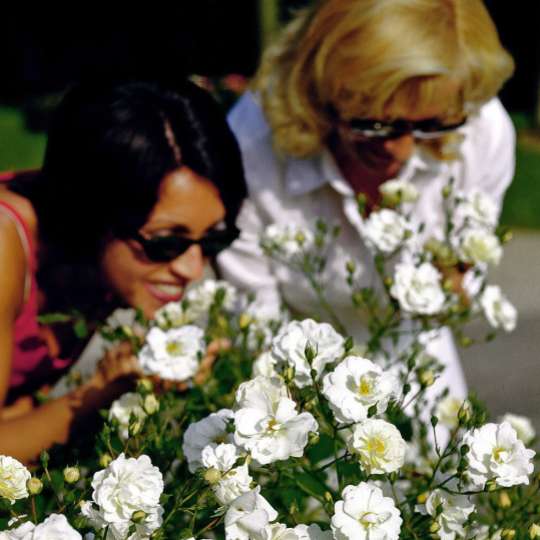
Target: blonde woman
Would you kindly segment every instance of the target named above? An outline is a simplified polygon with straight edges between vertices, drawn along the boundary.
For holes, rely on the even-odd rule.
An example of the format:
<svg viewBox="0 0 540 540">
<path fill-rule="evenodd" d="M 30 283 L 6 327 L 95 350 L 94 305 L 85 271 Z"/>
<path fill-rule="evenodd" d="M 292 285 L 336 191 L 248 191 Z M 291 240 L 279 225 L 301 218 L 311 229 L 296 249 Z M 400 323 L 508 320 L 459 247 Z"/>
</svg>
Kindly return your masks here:
<svg viewBox="0 0 540 540">
<path fill-rule="evenodd" d="M 412 181 L 421 193 L 413 211 L 416 219 L 426 223 L 425 236 L 431 235 L 441 223 L 440 190 L 453 177 L 459 190 L 479 189 L 488 192 L 499 205 L 514 173 L 514 134 L 510 119 L 495 95 L 513 71 L 513 60 L 502 47 L 495 28 L 481 0 L 325 0 L 303 13 L 286 28 L 280 41 L 266 52 L 252 91 L 243 96 L 228 118 L 241 146 L 250 197 L 239 220 L 242 235 L 232 248 L 221 255 L 220 262 L 224 275 L 239 286 L 257 291 L 261 300 L 271 307 L 278 304 L 278 292 L 297 313 L 308 315 L 316 311 L 317 299 L 288 268 L 265 261 L 258 247 L 259 233 L 270 222 L 308 224 L 318 217 L 341 224 L 340 244 L 327 271 L 327 297 L 352 335 L 361 340 L 366 333 L 351 302 L 344 269 L 346 257 L 358 260 L 361 278 L 367 287 L 372 281 L 373 271 L 368 251 L 359 236 L 355 194 L 365 192 L 370 206 L 378 203 L 378 187 L 382 182 L 395 178 Z M 429 346 L 447 365 L 446 376 L 437 384 L 450 386 L 453 394 L 462 396 L 467 389 L 451 338 L 444 335 Z"/>
</svg>

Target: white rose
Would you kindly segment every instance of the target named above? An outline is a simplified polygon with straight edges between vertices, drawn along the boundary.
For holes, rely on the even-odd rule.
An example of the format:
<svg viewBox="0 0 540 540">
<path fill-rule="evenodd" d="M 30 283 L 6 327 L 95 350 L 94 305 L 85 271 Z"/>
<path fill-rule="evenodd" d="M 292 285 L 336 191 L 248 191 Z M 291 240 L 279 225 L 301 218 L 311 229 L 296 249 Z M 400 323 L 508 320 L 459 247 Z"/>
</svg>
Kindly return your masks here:
<svg viewBox="0 0 540 540">
<path fill-rule="evenodd" d="M 270 351 L 266 351 L 259 355 L 253 364 L 252 369 L 252 376 L 255 377 L 261 375 L 267 377 L 275 377 L 279 375 L 276 370 L 277 360 Z"/>
<path fill-rule="evenodd" d="M 348 356 L 330 373 L 324 377 L 322 393 L 328 400 L 336 418 L 341 423 L 357 422 L 367 418 L 369 408 L 376 405 L 378 415 L 385 411 L 389 401 L 399 390 L 399 383 L 397 377 L 389 372 L 385 372 L 378 366 L 369 360 L 358 356 Z"/>
<path fill-rule="evenodd" d="M 260 540 L 300 540 L 299 536 L 295 529 L 289 528 L 284 524 L 280 523 L 274 523 L 266 526 L 264 530 L 262 531 L 260 536 Z"/>
<path fill-rule="evenodd" d="M 485 282 L 486 276 L 486 269 L 480 269 L 477 265 L 476 267 L 472 267 L 468 270 L 462 275 L 462 280 L 461 285 L 463 290 L 469 298 L 476 298 L 479 294 L 481 289 Z M 476 305 L 472 306 L 475 311 L 478 309 Z"/>
<path fill-rule="evenodd" d="M 471 513 L 475 510 L 475 506 L 470 502 L 468 497 L 464 495 L 454 495 L 439 489 L 435 489 L 430 495 L 424 505 L 416 507 L 416 510 L 425 515 L 429 515 L 433 517 L 440 527 L 437 533 L 441 540 L 453 540 L 464 537 L 466 532 L 463 526 Z"/>
<path fill-rule="evenodd" d="M 263 465 L 280 460 L 285 460 L 292 456 L 301 457 L 308 440 L 309 432 L 317 432 L 318 424 L 310 413 L 304 412 L 299 414 L 296 410 L 296 403 L 287 397 L 287 389 L 280 379 L 268 379 L 260 376 L 250 381 L 241 384 L 237 392 L 237 405 L 238 409 L 235 414 L 235 427 L 234 440 L 236 444 L 250 452 L 251 456 Z"/>
<path fill-rule="evenodd" d="M 9 456 L 0 455 L 0 496 L 10 501 L 11 504 L 14 504 L 16 500 L 28 497 L 28 493 L 26 485 L 31 476 L 30 473 L 24 465 L 17 460 Z"/>
<path fill-rule="evenodd" d="M 169 302 L 155 312 L 155 320 L 159 327 L 165 330 L 172 328 L 177 328 L 193 322 L 196 320 L 197 316 L 194 312 L 184 308 L 183 302 Z"/>
<path fill-rule="evenodd" d="M 233 501 L 229 507 L 225 516 L 225 534 L 226 540 L 248 540 L 259 537 L 264 529 L 269 523 L 277 518 L 277 513 L 261 494 L 259 485 L 256 489 L 242 495 Z"/>
<path fill-rule="evenodd" d="M 306 348 L 308 344 L 315 355 L 312 361 L 312 367 L 319 378 L 322 374 L 326 365 L 339 359 L 344 353 L 344 338 L 339 334 L 328 323 L 318 323 L 310 319 L 306 319 L 302 321 L 293 321 L 283 328 L 274 339 L 272 343 L 272 353 L 279 363 L 294 367 L 295 371 L 295 384 L 301 388 L 312 384 L 310 365 L 306 357 Z"/>
<path fill-rule="evenodd" d="M 70 525 L 64 515 L 52 514 L 33 529 L 31 536 L 25 537 L 29 540 L 82 540 L 82 536 Z"/>
<path fill-rule="evenodd" d="M 381 489 L 369 483 L 362 482 L 356 486 L 350 485 L 343 490 L 342 495 L 343 499 L 335 503 L 335 512 L 331 519 L 331 526 L 336 540 L 370 540 L 374 539 L 389 540 L 397 540 L 399 536 L 402 522 L 399 511 L 390 497 L 384 497 Z"/>
<path fill-rule="evenodd" d="M 109 421 L 115 420 L 118 422 L 119 436 L 126 441 L 129 437 L 129 427 L 132 414 L 135 418 L 135 424 L 140 428 L 147 415 L 143 407 L 143 399 L 138 393 L 128 392 L 123 395 L 118 399 L 113 402 L 109 411 Z"/>
<path fill-rule="evenodd" d="M 502 248 L 498 238 L 492 233 L 483 229 L 477 228 L 468 229 L 457 239 L 458 247 L 458 252 L 462 260 L 474 264 L 485 264 L 498 265 L 502 256 Z"/>
<path fill-rule="evenodd" d="M 380 185 L 379 188 L 380 193 L 392 204 L 407 203 L 415 202 L 419 198 L 419 193 L 416 187 L 411 183 L 405 180 L 389 180 Z"/>
<path fill-rule="evenodd" d="M 187 302 L 187 311 L 193 319 L 204 325 L 206 324 L 209 310 L 216 300 L 218 292 L 224 296 L 221 305 L 223 309 L 230 312 L 235 310 L 238 299 L 238 293 L 235 287 L 225 281 L 219 280 L 207 279 L 188 291 L 185 298 Z"/>
<path fill-rule="evenodd" d="M 521 484 L 529 484 L 529 475 L 535 470 L 531 460 L 536 453 L 532 450 L 526 449 L 522 441 L 518 439 L 516 432 L 508 422 L 500 424 L 490 423 L 466 433 L 463 438 L 463 443 L 469 445 L 470 451 L 466 454 L 469 464 L 467 473 L 473 486 L 483 488 L 488 480 L 493 479 L 499 486 L 508 487 Z"/>
<path fill-rule="evenodd" d="M 35 528 L 35 524 L 29 521 L 23 523 L 17 527 L 10 530 L 7 530 L 0 532 L 0 540 L 28 540 L 32 539 L 32 533 Z M 8 521 L 8 525 L 12 526 L 12 520 Z"/>
<path fill-rule="evenodd" d="M 223 474 L 220 480 L 211 487 L 217 499 L 223 506 L 231 503 L 241 495 L 250 491 L 253 480 L 249 473 L 248 466 L 245 464 L 229 470 Z"/>
<path fill-rule="evenodd" d="M 395 211 L 387 209 L 383 209 L 377 212 L 372 212 L 369 217 L 364 223 L 362 229 L 363 238 L 370 249 L 375 252 L 379 251 L 385 254 L 389 254 L 395 251 L 410 237 L 411 231 L 411 226 L 404 216 Z"/>
<path fill-rule="evenodd" d="M 131 519 L 134 512 L 141 511 L 145 512 L 151 519 L 156 529 L 161 523 L 161 515 L 159 501 L 164 487 L 162 475 L 158 468 L 152 465 L 150 458 L 144 454 L 137 458 L 125 458 L 124 454 L 120 454 L 106 469 L 96 472 L 93 477 L 92 484 L 93 491 L 92 498 L 94 505 L 87 505 L 82 508 L 82 513 L 92 521 L 105 527 L 109 524 L 115 525 L 122 529 L 131 525 Z M 145 520 L 143 526 L 148 529 L 149 523 Z"/>
<path fill-rule="evenodd" d="M 244 382 L 240 384 L 236 392 L 235 398 L 235 402 L 237 409 L 248 408 L 257 408 L 262 410 L 266 410 L 269 403 L 277 403 L 283 398 L 288 398 L 289 394 L 287 388 L 281 379 L 276 377 L 267 377 L 260 375 L 252 379 Z"/>
<path fill-rule="evenodd" d="M 408 263 L 401 263 L 397 265 L 394 277 L 394 282 L 391 288 L 390 292 L 398 301 L 402 310 L 410 314 L 433 315 L 439 312 L 443 309 L 445 302 L 445 296 L 441 286 L 441 276 L 437 269 L 430 263 L 426 262 L 417 267 Z"/>
<path fill-rule="evenodd" d="M 314 242 L 314 236 L 312 232 L 309 228 L 301 228 L 292 224 L 288 225 L 272 224 L 266 228 L 261 237 L 260 243 L 264 249 L 284 257 L 288 260 L 291 260 L 300 257 L 305 253 L 313 248 Z"/>
<path fill-rule="evenodd" d="M 407 449 L 407 444 L 403 439 L 398 429 L 392 424 L 380 419 L 367 419 L 353 427 L 352 434 L 348 442 L 349 449 L 358 455 L 362 466 L 369 474 L 383 474 L 393 472 L 397 470 L 403 465 Z"/>
<path fill-rule="evenodd" d="M 507 413 L 500 419 L 500 423 L 505 422 L 509 423 L 516 432 L 518 438 L 526 445 L 532 442 L 532 440 L 536 437 L 536 433 L 531 421 L 528 417 Z"/>
<path fill-rule="evenodd" d="M 448 395 L 438 403 L 435 414 L 441 423 L 445 426 L 451 429 L 455 428 L 458 424 L 458 414 L 463 405 L 463 410 L 470 410 L 470 404 L 467 400 L 459 399 L 450 395 Z"/>
<path fill-rule="evenodd" d="M 199 360 L 205 349 L 202 330 L 198 327 L 189 325 L 164 331 L 157 327 L 153 327 L 146 336 L 146 343 L 139 353 L 139 360 L 141 367 L 145 373 L 159 376 L 163 379 L 179 381 L 186 381 L 198 371 Z"/>
<path fill-rule="evenodd" d="M 498 219 L 498 208 L 492 198 L 485 193 L 476 190 L 469 193 L 458 193 L 460 200 L 456 207 L 453 218 L 454 222 L 459 224 L 464 223 L 491 228 L 496 226 Z"/>
<path fill-rule="evenodd" d="M 202 464 L 207 468 L 214 468 L 223 472 L 227 471 L 234 466 L 239 456 L 235 445 L 231 444 L 222 443 L 217 445 L 211 444 L 207 445 L 202 451 Z"/>
<path fill-rule="evenodd" d="M 0 540 L 82 540 L 82 536 L 70 525 L 64 515 L 56 514 L 52 514 L 37 526 L 31 522 L 26 522 L 14 529 L 7 531 L 0 532 Z"/>
<path fill-rule="evenodd" d="M 227 433 L 227 427 L 234 415 L 232 411 L 228 409 L 222 409 L 216 413 L 213 413 L 197 422 L 191 423 L 184 433 L 182 449 L 188 462 L 189 472 L 194 473 L 198 469 L 203 467 L 202 458 L 203 449 L 209 445 L 217 446 L 219 443 L 232 441 L 232 434 Z"/>
<path fill-rule="evenodd" d="M 87 518 L 89 524 L 94 530 L 99 531 L 106 529 L 107 533 L 104 540 L 148 540 L 154 531 L 158 529 L 163 523 L 163 508 L 159 506 L 146 513 L 145 518 L 136 522 L 130 521 L 122 521 L 110 523 L 105 520 L 102 512 L 90 501 L 83 501 L 81 504 L 81 514 Z M 91 532 L 84 536 L 84 540 L 94 540 L 94 536 Z M 130 528 L 134 528 L 134 532 L 129 534 Z"/>
<path fill-rule="evenodd" d="M 317 524 L 306 525 L 304 524 L 299 524 L 294 529 L 298 536 L 299 540 L 332 540 L 333 538 L 332 531 L 328 530 L 323 531 Z"/>
<path fill-rule="evenodd" d="M 502 328 L 507 332 L 513 331 L 516 325 L 517 319 L 517 310 L 507 299 L 502 293 L 499 286 L 491 285 L 486 287 L 480 299 L 480 304 L 489 323 L 494 328 Z"/>
</svg>

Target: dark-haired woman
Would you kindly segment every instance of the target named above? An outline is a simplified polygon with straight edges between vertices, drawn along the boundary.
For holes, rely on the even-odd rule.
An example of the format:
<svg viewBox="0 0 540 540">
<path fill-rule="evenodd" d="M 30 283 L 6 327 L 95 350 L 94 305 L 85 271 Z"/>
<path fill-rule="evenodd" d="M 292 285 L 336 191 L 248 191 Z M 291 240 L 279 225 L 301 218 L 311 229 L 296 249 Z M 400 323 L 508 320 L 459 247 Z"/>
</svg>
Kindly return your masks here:
<svg viewBox="0 0 540 540">
<path fill-rule="evenodd" d="M 85 345 L 69 329 L 40 327 L 37 318 L 40 313 L 77 313 L 92 325 L 120 306 L 137 307 L 149 318 L 163 304 L 181 298 L 187 283 L 200 277 L 206 257 L 214 256 L 220 247 L 226 247 L 236 238 L 235 220 L 246 191 L 237 144 L 216 104 L 205 92 L 185 81 L 172 89 L 152 83 L 132 82 L 118 84 L 77 86 L 67 94 L 54 117 L 49 136 L 43 169 L 39 174 L 5 177 L 0 190 L 0 403 L 0 452 L 26 461 L 54 443 L 65 442 L 78 419 L 108 404 L 126 389 L 126 382 L 140 374 L 129 348 L 121 347 L 108 353 L 93 377 L 75 391 L 38 407 L 28 407 L 29 397 L 40 387 L 57 379 Z"/>
</svg>

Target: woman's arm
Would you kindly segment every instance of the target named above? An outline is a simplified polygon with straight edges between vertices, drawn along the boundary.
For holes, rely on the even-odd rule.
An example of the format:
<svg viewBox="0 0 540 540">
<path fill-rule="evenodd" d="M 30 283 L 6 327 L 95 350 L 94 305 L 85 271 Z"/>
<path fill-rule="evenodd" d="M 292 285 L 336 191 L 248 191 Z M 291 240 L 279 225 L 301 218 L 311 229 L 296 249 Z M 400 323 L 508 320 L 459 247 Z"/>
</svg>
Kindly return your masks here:
<svg viewBox="0 0 540 540">
<path fill-rule="evenodd" d="M 97 372 L 88 383 L 67 395 L 21 414 L 10 415 L 9 406 L 5 417 L 0 422 L 0 454 L 10 455 L 25 462 L 38 456 L 40 451 L 56 443 L 65 443 L 79 420 L 107 405 L 131 386 L 131 379 L 139 373 L 138 364 L 127 345 L 122 345 L 105 355 Z M 12 365 L 13 343 L 13 326 L 23 304 L 26 269 L 26 257 L 15 225 L 9 217 L 0 213 L 0 297 L 0 413 L 8 391 Z"/>
<path fill-rule="evenodd" d="M 26 267 L 26 258 L 16 226 L 10 217 L 0 211 L 0 339 L 0 406 L 5 400 L 7 394 L 11 369 L 11 362 L 13 351 L 13 326 L 24 301 L 24 291 Z"/>
<path fill-rule="evenodd" d="M 53 400 L 11 420 L 0 421 L 0 454 L 10 455 L 24 462 L 35 459 L 41 451 L 57 443 L 65 443 L 74 429 L 86 418 L 101 408 L 107 406 L 115 399 L 133 386 L 133 378 L 141 375 L 137 360 L 132 354 L 129 345 L 123 344 L 108 352 L 100 363 L 100 367 L 90 381 L 62 398 Z"/>
</svg>

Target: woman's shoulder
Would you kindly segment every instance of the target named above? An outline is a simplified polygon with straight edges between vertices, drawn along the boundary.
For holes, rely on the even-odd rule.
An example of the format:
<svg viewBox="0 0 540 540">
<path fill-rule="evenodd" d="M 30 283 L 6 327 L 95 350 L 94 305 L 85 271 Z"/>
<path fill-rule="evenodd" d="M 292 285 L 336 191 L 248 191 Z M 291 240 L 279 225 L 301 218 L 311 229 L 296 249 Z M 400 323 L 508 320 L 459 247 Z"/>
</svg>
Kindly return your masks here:
<svg viewBox="0 0 540 540">
<path fill-rule="evenodd" d="M 494 154 L 498 153 L 499 149 L 506 146 L 512 148 L 515 142 L 515 130 L 509 115 L 498 98 L 493 98 L 482 106 L 470 121 L 467 136 L 467 138 L 474 147 L 485 157 L 485 153 L 491 150 Z"/>
<path fill-rule="evenodd" d="M 15 214 L 15 219 L 20 220 L 32 236 L 34 241 L 37 239 L 37 216 L 33 206 L 29 199 L 11 191 L 4 185 L 0 185 L 0 207 L 4 206 L 10 210 Z M 13 226 L 13 216 L 0 211 L 0 234 L 2 234 L 2 230 L 6 230 Z"/>
<path fill-rule="evenodd" d="M 271 141 L 271 130 L 259 101 L 257 94 L 251 91 L 247 91 L 243 95 L 237 102 L 228 114 L 228 122 L 239 143 L 240 147 L 244 150 L 248 147 L 253 146 L 268 145 Z"/>
<path fill-rule="evenodd" d="M 21 241 L 21 233 L 13 214 L 1 211 L 2 202 L 6 203 L 9 209 L 13 210 L 24 219 L 23 215 L 27 215 L 30 220 L 32 213 L 20 199 L 21 197 L 8 192 L 4 187 L 0 187 L 0 266 L 2 270 L 0 277 L 0 323 L 5 320 L 12 320 L 20 311 L 24 296 L 24 290 L 27 268 L 27 263 L 25 250 Z"/>
</svg>

